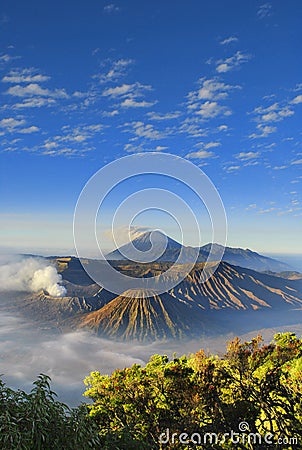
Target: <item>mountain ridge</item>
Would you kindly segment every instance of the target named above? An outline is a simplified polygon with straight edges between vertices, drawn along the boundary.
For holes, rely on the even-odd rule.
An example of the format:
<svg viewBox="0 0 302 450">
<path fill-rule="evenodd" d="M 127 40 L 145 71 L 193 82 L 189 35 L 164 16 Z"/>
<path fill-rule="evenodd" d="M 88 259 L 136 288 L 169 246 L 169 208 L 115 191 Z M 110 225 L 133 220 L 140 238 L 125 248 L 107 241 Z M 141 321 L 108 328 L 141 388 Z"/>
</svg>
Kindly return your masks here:
<svg viewBox="0 0 302 450">
<path fill-rule="evenodd" d="M 213 276 L 204 283 L 202 275 L 205 263 L 198 263 L 185 278 L 183 281 L 163 294 L 158 295 L 154 290 L 146 290 L 137 297 L 137 292 L 127 291 L 119 295 L 113 294 L 93 283 L 89 285 L 77 285 L 67 280 L 74 279 L 73 271 L 78 275 L 78 266 L 73 261 L 70 269 L 65 266 L 61 273 L 67 294 L 64 298 L 52 297 L 43 291 L 33 294 L 19 294 L 9 305 L 17 310 L 44 325 L 47 323 L 61 331 L 82 330 L 91 332 L 105 338 L 120 340 L 144 340 L 193 338 L 202 334 L 211 335 L 237 329 L 244 331 L 257 321 L 257 325 L 266 324 L 272 325 L 272 320 L 287 324 L 287 320 L 294 320 L 302 315 L 302 281 L 286 279 L 221 262 Z M 165 263 L 141 264 L 131 264 L 121 263 L 114 267 L 129 276 L 143 277 L 147 275 L 156 276 L 160 271 L 164 273 L 169 265 Z"/>
<path fill-rule="evenodd" d="M 215 261 L 215 255 L 220 254 L 224 250 L 222 260 L 230 264 L 252 269 L 258 271 L 284 272 L 293 270 L 289 265 L 273 258 L 267 257 L 249 249 L 243 249 L 239 247 L 225 247 L 220 244 L 214 243 L 210 243 L 206 244 L 201 247 L 182 246 L 180 243 L 158 231 L 150 232 L 143 233 L 134 239 L 129 243 L 122 246 L 111 252 L 106 255 L 107 259 L 113 261 L 136 261 L 136 253 L 133 247 L 141 252 L 148 252 L 150 255 L 151 243 L 151 235 L 153 235 L 154 249 L 154 255 L 157 255 L 159 247 L 164 240 L 162 236 L 166 238 L 167 246 L 155 260 L 159 262 L 175 262 L 179 257 L 182 249 L 182 257 L 179 263 L 186 263 L 194 261 L 197 255 L 197 262 L 206 262 L 212 247 L 211 257 L 211 261 Z M 160 237 L 159 242 L 156 240 Z M 198 255 L 195 254 L 198 250 Z M 140 262 L 144 262 L 142 259 Z"/>
</svg>

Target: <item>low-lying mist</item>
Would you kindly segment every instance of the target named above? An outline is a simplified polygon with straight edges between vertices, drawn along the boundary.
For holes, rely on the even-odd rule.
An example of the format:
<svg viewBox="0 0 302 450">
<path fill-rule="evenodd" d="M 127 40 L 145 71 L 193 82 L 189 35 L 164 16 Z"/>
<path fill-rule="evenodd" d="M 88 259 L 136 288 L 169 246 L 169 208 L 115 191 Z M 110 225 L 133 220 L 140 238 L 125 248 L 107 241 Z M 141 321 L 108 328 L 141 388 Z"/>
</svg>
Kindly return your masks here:
<svg viewBox="0 0 302 450">
<path fill-rule="evenodd" d="M 103 374 L 109 374 L 117 368 L 129 367 L 135 363 L 145 364 L 153 353 L 165 354 L 172 358 L 174 352 L 179 356 L 195 352 L 202 348 L 208 353 L 215 353 L 224 354 L 226 342 L 231 340 L 234 335 L 230 334 L 214 338 L 207 338 L 183 341 L 158 341 L 150 343 L 132 342 L 117 342 L 101 338 L 86 332 L 75 332 L 63 334 L 56 334 L 46 329 L 39 329 L 36 323 L 6 311 L 7 300 L 4 293 L 0 293 L 0 336 L 1 372 L 5 381 L 10 387 L 30 390 L 33 382 L 40 373 L 45 373 L 51 377 L 53 390 L 58 393 L 60 399 L 73 407 L 86 400 L 81 396 L 85 389 L 83 379 L 92 371 L 99 371 Z M 280 330 L 268 330 L 265 336 L 266 340 L 270 340 L 275 332 Z M 249 339 L 257 333 L 252 332 L 245 336 Z M 294 326 L 282 328 L 295 331 Z M 301 326 L 296 329 L 301 332 Z"/>
<path fill-rule="evenodd" d="M 46 260 L 34 257 L 1 257 L 0 262 L 0 346 L 1 364 L 0 371 L 4 380 L 10 387 L 28 390 L 32 388 L 32 383 L 40 373 L 48 374 L 52 380 L 52 387 L 59 395 L 59 399 L 73 406 L 83 401 L 82 394 L 85 389 L 83 379 L 92 371 L 99 371 L 103 374 L 109 374 L 117 368 L 122 368 L 130 366 L 136 363 L 144 365 L 149 359 L 151 355 L 157 353 L 172 356 L 174 352 L 179 356 L 195 352 L 202 348 L 208 353 L 224 353 L 226 342 L 234 337 L 233 332 L 223 336 L 179 341 L 156 341 L 151 343 L 131 342 L 118 342 L 105 339 L 84 331 L 61 334 L 55 327 L 35 322 L 22 316 L 17 308 L 9 308 L 14 299 L 19 295 L 17 291 L 26 291 L 35 292 L 43 289 L 53 296 L 59 297 L 66 295 L 66 288 L 60 284 L 62 280 L 55 267 Z M 275 332 L 285 330 L 295 331 L 301 335 L 301 325 L 291 326 L 262 330 L 266 341 L 271 340 Z M 250 339 L 258 333 L 254 331 L 244 337 Z"/>
<path fill-rule="evenodd" d="M 42 259 L 34 257 L 10 256 L 2 256 L 0 259 L 0 291 L 23 291 L 36 292 L 42 289 L 46 291 L 52 296 L 57 297 L 61 297 L 65 295 L 66 291 L 65 287 L 60 285 L 62 279 L 61 275 L 57 272 L 56 268 Z"/>
</svg>

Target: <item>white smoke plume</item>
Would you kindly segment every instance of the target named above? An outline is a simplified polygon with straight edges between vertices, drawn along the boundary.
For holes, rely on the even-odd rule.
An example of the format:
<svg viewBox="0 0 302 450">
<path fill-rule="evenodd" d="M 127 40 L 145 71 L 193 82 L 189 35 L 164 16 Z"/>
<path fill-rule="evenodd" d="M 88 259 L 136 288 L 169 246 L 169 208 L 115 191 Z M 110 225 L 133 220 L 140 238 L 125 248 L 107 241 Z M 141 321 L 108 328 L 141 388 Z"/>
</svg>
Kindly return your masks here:
<svg viewBox="0 0 302 450">
<path fill-rule="evenodd" d="M 60 285 L 62 278 L 58 273 L 55 267 L 40 258 L 26 257 L 19 259 L 13 258 L 0 260 L 0 291 L 25 291 L 36 292 L 43 289 L 49 293 L 49 295 L 56 297 L 61 297 L 66 294 L 66 290 L 64 286 Z"/>
<path fill-rule="evenodd" d="M 110 241 L 109 246 L 111 250 L 115 250 L 116 248 L 129 243 L 131 241 L 139 237 L 145 233 L 154 230 L 154 229 L 150 227 L 138 226 L 123 226 L 119 227 L 115 227 L 114 234 L 112 228 L 104 230 L 102 234 L 107 243 Z"/>
</svg>

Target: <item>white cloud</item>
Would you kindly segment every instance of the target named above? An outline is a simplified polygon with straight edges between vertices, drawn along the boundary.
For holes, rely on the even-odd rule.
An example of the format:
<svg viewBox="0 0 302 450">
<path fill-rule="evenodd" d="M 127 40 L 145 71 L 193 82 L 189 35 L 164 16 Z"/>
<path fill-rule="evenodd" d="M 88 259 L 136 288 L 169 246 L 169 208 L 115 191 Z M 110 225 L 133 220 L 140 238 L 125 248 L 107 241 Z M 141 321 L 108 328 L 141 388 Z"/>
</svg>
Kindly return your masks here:
<svg viewBox="0 0 302 450">
<path fill-rule="evenodd" d="M 46 88 L 42 88 L 39 84 L 35 83 L 31 83 L 25 86 L 18 84 L 9 88 L 6 92 L 8 94 L 19 97 L 28 97 L 37 96 L 42 97 L 63 98 L 68 98 L 67 92 L 63 89 L 56 89 L 52 91 Z"/>
<path fill-rule="evenodd" d="M 86 130 L 94 132 L 99 132 L 103 130 L 104 129 L 104 125 L 102 124 L 93 124 L 91 125 L 87 125 L 82 128 L 85 130 Z"/>
<path fill-rule="evenodd" d="M 231 110 L 225 106 L 220 104 L 219 100 L 225 100 L 229 95 L 229 91 L 236 89 L 240 89 L 240 86 L 236 85 L 228 85 L 218 80 L 217 78 L 209 79 L 203 78 L 199 80 L 199 88 L 196 90 L 189 93 L 188 96 L 187 106 L 188 110 L 196 115 L 200 116 L 204 119 L 210 119 L 222 115 L 228 116 L 231 115 Z"/>
<path fill-rule="evenodd" d="M 156 146 L 155 149 L 155 151 L 162 151 L 168 149 L 168 147 L 164 146 Z"/>
<path fill-rule="evenodd" d="M 291 102 L 293 104 L 298 104 L 302 103 L 302 95 L 299 95 L 295 97 Z"/>
<path fill-rule="evenodd" d="M 182 114 L 178 111 L 174 111 L 176 112 L 164 113 L 166 114 L 151 112 L 147 113 L 147 117 L 148 116 L 150 120 L 161 121 L 167 120 L 171 120 L 179 117 Z"/>
<path fill-rule="evenodd" d="M 226 58 L 227 59 L 217 61 L 216 71 L 219 73 L 224 73 L 233 70 L 233 69 L 238 67 L 242 64 L 245 63 L 251 59 L 251 56 L 247 54 L 242 53 L 241 51 L 237 51 L 232 57 Z"/>
<path fill-rule="evenodd" d="M 284 117 L 288 117 L 294 114 L 294 112 L 290 110 L 285 110 L 287 111 L 279 112 L 270 112 L 266 114 L 264 114 L 261 118 L 263 122 L 274 122 L 282 120 Z"/>
<path fill-rule="evenodd" d="M 129 66 L 133 64 L 135 62 L 131 59 L 120 59 L 115 61 L 107 60 L 103 65 L 103 67 L 110 66 L 106 68 L 106 73 L 97 74 L 92 77 L 96 79 L 101 83 L 104 83 L 116 81 L 122 77 L 126 75 Z"/>
<path fill-rule="evenodd" d="M 149 85 L 142 85 L 141 83 L 137 82 L 136 83 L 130 84 L 123 84 L 123 85 L 105 89 L 102 94 L 103 96 L 107 96 L 111 98 L 127 97 L 129 96 L 133 98 L 143 96 L 145 91 L 149 91 L 153 88 Z"/>
<path fill-rule="evenodd" d="M 136 144 L 130 143 L 128 143 L 124 145 L 124 150 L 129 153 L 149 152 L 151 151 L 154 152 L 159 152 L 169 149 L 167 148 L 169 147 L 165 146 L 158 145 L 154 147 L 149 145 L 145 146 L 147 145 L 144 143 L 134 143 Z"/>
<path fill-rule="evenodd" d="M 200 124 L 200 120 L 196 118 L 186 118 L 182 123 L 177 129 L 178 132 L 187 134 L 191 137 L 194 138 L 199 137 L 203 137 L 207 136 L 208 132 L 209 131 L 205 128 L 201 128 Z"/>
<path fill-rule="evenodd" d="M 205 149 L 214 148 L 219 146 L 222 144 L 219 142 L 208 142 L 210 143 L 206 143 L 204 146 Z"/>
<path fill-rule="evenodd" d="M 44 145 L 45 149 L 48 150 L 53 150 L 53 149 L 58 147 L 59 143 L 58 145 L 58 142 L 46 141 Z"/>
<path fill-rule="evenodd" d="M 199 150 L 201 151 L 191 152 L 186 155 L 186 158 L 203 159 L 213 158 L 216 155 L 212 152 L 211 152 L 204 150 Z"/>
<path fill-rule="evenodd" d="M 259 165 L 259 161 L 255 160 L 249 160 L 242 166 L 246 167 Z"/>
<path fill-rule="evenodd" d="M 36 108 L 39 108 L 45 106 L 51 106 L 55 104 L 56 103 L 54 99 L 50 98 L 40 97 L 31 97 L 29 98 L 24 99 L 22 103 L 17 103 L 13 105 L 14 110 L 15 109 L 32 108 L 38 107 Z"/>
<path fill-rule="evenodd" d="M 109 13 L 115 13 L 120 11 L 120 7 L 119 7 L 114 4 L 109 4 L 104 6 L 104 12 L 111 14 Z"/>
<path fill-rule="evenodd" d="M 121 101 L 120 106 L 124 108 L 139 108 L 150 107 L 154 105 L 157 101 L 152 101 L 152 102 L 142 99 L 146 91 L 151 91 L 152 87 L 148 85 L 144 85 L 138 82 L 131 84 L 125 84 L 111 88 L 108 88 L 103 91 L 102 95 L 111 99 L 117 99 Z"/>
<path fill-rule="evenodd" d="M 220 44 L 223 45 L 227 45 L 234 42 L 238 42 L 238 38 L 234 36 L 230 36 L 230 37 L 223 39 L 225 40 L 220 41 Z"/>
<path fill-rule="evenodd" d="M 244 209 L 248 210 L 253 210 L 257 208 L 257 206 L 254 202 L 253 204 L 249 204 L 247 208 Z"/>
<path fill-rule="evenodd" d="M 280 208 L 276 208 L 273 206 L 270 208 L 264 209 L 260 209 L 257 214 L 268 214 L 272 212 L 276 211 Z"/>
<path fill-rule="evenodd" d="M 0 62 L 9 62 L 11 60 L 11 56 L 7 54 L 4 54 L 0 56 Z"/>
<path fill-rule="evenodd" d="M 217 130 L 220 131 L 227 131 L 228 130 L 228 126 L 224 124 L 219 126 L 218 126 Z"/>
<path fill-rule="evenodd" d="M 137 144 L 128 143 L 124 145 L 124 150 L 129 153 L 136 153 L 145 152 L 147 150 L 142 143 L 138 144 Z"/>
<path fill-rule="evenodd" d="M 127 98 L 121 103 L 121 107 L 130 108 L 130 107 L 134 108 L 143 107 L 149 107 L 153 106 L 156 102 L 138 101 L 131 98 Z"/>
<path fill-rule="evenodd" d="M 9 118 L 5 118 L 0 121 L 0 128 L 5 129 L 9 131 L 13 131 L 16 128 L 21 126 L 25 124 L 27 122 L 23 119 L 16 119 L 11 117 Z"/>
<path fill-rule="evenodd" d="M 11 133 L 15 132 L 25 134 L 30 134 L 39 131 L 39 128 L 36 126 L 31 126 L 23 128 L 19 128 L 26 124 L 26 121 L 23 119 L 16 119 L 11 117 L 9 118 L 5 118 L 0 121 L 0 128 L 7 132 Z"/>
<path fill-rule="evenodd" d="M 231 112 L 227 107 L 219 105 L 216 101 L 211 102 L 209 101 L 205 101 L 207 102 L 201 104 L 198 109 L 195 113 L 199 115 L 204 119 L 208 119 L 216 117 L 220 115 L 224 115 L 227 116 L 231 114 Z"/>
<path fill-rule="evenodd" d="M 12 60 L 19 59 L 19 57 L 17 56 L 12 56 L 8 54 L 4 54 L 0 55 L 0 64 L 3 63 L 8 63 L 12 61 Z"/>
<path fill-rule="evenodd" d="M 297 100 L 293 100 L 282 105 L 278 102 L 274 102 L 268 106 L 259 106 L 254 109 L 252 113 L 255 117 L 254 121 L 259 122 L 257 128 L 258 132 L 252 134 L 248 137 L 253 138 L 264 138 L 273 133 L 277 131 L 277 128 L 267 124 L 279 122 L 294 115 L 295 111 L 290 106 L 296 103 L 299 103 L 299 97 L 301 97 L 302 102 L 302 96 L 297 96 Z"/>
<path fill-rule="evenodd" d="M 258 124 L 257 127 L 257 128 L 259 132 L 258 134 L 256 133 L 251 133 L 253 134 L 249 135 L 249 138 L 253 139 L 260 138 L 265 138 L 269 136 L 271 134 L 277 131 L 277 128 L 273 126 L 269 126 L 267 125 L 263 126 L 262 124 Z"/>
<path fill-rule="evenodd" d="M 257 115 L 256 121 L 257 120 L 261 122 L 275 122 L 280 121 L 284 119 L 293 115 L 294 111 L 289 108 L 288 105 L 282 106 L 278 105 L 280 104 L 276 102 L 271 105 L 267 107 L 263 107 L 261 106 L 254 109 L 253 114 Z"/>
<path fill-rule="evenodd" d="M 113 117 L 119 114 L 119 111 L 116 109 L 115 109 L 111 111 L 103 111 L 102 115 L 105 117 Z"/>
<path fill-rule="evenodd" d="M 275 207 L 271 207 L 271 208 L 259 210 L 258 213 L 259 214 L 267 214 L 275 211 L 278 209 Z"/>
<path fill-rule="evenodd" d="M 125 126 L 131 127 L 125 130 L 129 132 L 133 132 L 136 137 L 139 138 L 146 138 L 150 140 L 157 140 L 161 139 L 165 137 L 164 133 L 161 132 L 155 129 L 154 128 L 152 124 L 144 124 L 144 123 L 140 121 L 135 121 L 137 122 L 126 123 Z"/>
<path fill-rule="evenodd" d="M 80 156 L 84 155 L 87 151 L 92 149 L 86 148 L 82 148 L 66 147 L 62 147 L 64 148 L 60 148 L 52 150 L 47 150 L 42 151 L 42 154 L 54 157 L 59 156 L 71 157 L 74 156 Z"/>
<path fill-rule="evenodd" d="M 124 85 L 113 87 L 115 88 L 108 88 L 104 90 L 102 94 L 103 96 L 107 96 L 115 98 L 121 96 L 123 96 L 133 91 L 135 86 L 136 87 L 138 87 L 134 84 L 122 84 Z"/>
<path fill-rule="evenodd" d="M 40 129 L 36 126 L 32 126 L 18 130 L 19 133 L 26 134 L 30 134 L 36 132 L 38 132 Z"/>
<path fill-rule="evenodd" d="M 236 171 L 240 169 L 240 166 L 238 165 L 231 165 L 233 166 L 229 166 L 224 169 L 228 172 L 232 172 Z"/>
<path fill-rule="evenodd" d="M 298 165 L 302 164 L 302 159 L 297 159 L 299 160 L 295 160 L 290 163 L 293 165 Z"/>
<path fill-rule="evenodd" d="M 240 152 L 239 154 L 235 155 L 237 159 L 240 159 L 242 161 L 247 161 L 249 160 L 258 158 L 260 156 L 260 152 L 255 152 L 249 151 L 251 152 Z"/>
<path fill-rule="evenodd" d="M 10 71 L 8 75 L 7 75 L 2 78 L 2 82 L 13 83 L 37 83 L 46 81 L 50 79 L 50 77 L 37 73 L 36 74 L 37 70 L 32 68 L 28 68 L 30 69 L 15 69 Z"/>
<path fill-rule="evenodd" d="M 294 213 L 301 211 L 302 208 L 298 207 L 293 207 L 295 208 L 288 208 L 287 210 L 281 211 L 277 214 L 280 216 L 289 214 Z M 295 217 L 301 216 L 302 214 L 295 214 Z"/>
<path fill-rule="evenodd" d="M 217 79 L 218 78 L 208 79 L 203 78 L 199 80 L 200 88 L 196 91 L 189 93 L 189 100 L 194 103 L 197 100 L 217 100 L 224 99 L 228 97 L 228 91 L 236 89 L 240 89 L 240 86 L 236 85 L 229 85 L 222 82 Z"/>
<path fill-rule="evenodd" d="M 51 156 L 78 156 L 95 149 L 91 145 L 91 139 L 104 130 L 104 124 L 94 124 L 74 127 L 70 127 L 69 125 L 62 127 L 62 134 L 54 136 L 45 140 L 43 144 L 39 148 L 43 154 Z"/>
<path fill-rule="evenodd" d="M 101 124 L 96 124 L 92 125 L 84 125 L 86 126 L 72 128 L 68 126 L 63 127 L 64 131 L 66 131 L 66 134 L 62 136 L 56 136 L 55 135 L 54 140 L 61 142 L 73 142 L 80 143 L 85 141 L 91 138 L 97 133 L 101 132 L 103 130 L 104 126 Z"/>
<path fill-rule="evenodd" d="M 266 17 L 272 16 L 271 15 L 272 6 L 271 3 L 265 3 L 260 6 L 257 12 L 257 15 L 259 19 L 264 19 Z"/>
<path fill-rule="evenodd" d="M 283 170 L 289 167 L 287 165 L 283 165 L 281 166 L 277 166 L 273 167 L 273 170 Z"/>
</svg>

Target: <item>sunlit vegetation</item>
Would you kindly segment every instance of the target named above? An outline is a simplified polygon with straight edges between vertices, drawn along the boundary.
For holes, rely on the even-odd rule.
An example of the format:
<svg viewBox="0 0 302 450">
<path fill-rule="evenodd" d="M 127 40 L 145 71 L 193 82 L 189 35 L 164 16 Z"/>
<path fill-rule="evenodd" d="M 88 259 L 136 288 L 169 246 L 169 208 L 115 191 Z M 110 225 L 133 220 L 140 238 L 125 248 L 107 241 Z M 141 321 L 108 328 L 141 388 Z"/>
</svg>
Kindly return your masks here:
<svg viewBox="0 0 302 450">
<path fill-rule="evenodd" d="M 19 391 L 14 391 L 1 384 L 0 449 L 84 449 L 89 448 L 115 450 L 122 449 L 211 449 L 231 449 L 235 448 L 254 449 L 292 449 L 301 448 L 302 428 L 301 394 L 302 390 L 302 341 L 292 333 L 276 334 L 274 341 L 268 345 L 264 345 L 260 336 L 243 343 L 237 338 L 229 343 L 224 357 L 208 355 L 202 350 L 193 355 L 170 359 L 166 356 L 154 355 L 144 368 L 136 364 L 129 368 L 115 370 L 110 376 L 93 372 L 84 380 L 87 387 L 85 396 L 92 399 L 92 403 L 71 409 L 56 400 L 55 395 L 50 389 L 48 376 L 40 376 L 29 394 Z M 179 441 L 181 433 L 203 437 L 208 433 L 215 433 L 215 440 L 195 444 L 191 442 L 184 444 Z M 232 431 L 242 434 L 239 424 L 247 424 L 245 441 L 236 445 L 223 435 Z M 160 436 L 163 432 L 167 437 L 167 428 L 170 434 L 169 442 L 160 443 Z M 273 444 L 258 440 L 268 435 Z M 254 438 L 246 440 L 250 432 Z M 176 437 L 171 441 L 172 433 Z"/>
<path fill-rule="evenodd" d="M 101 448 L 96 426 L 94 422 L 89 418 L 85 404 L 72 410 L 66 405 L 56 400 L 56 394 L 51 391 L 49 377 L 41 374 L 34 383 L 34 387 L 29 394 L 20 390 L 16 391 L 9 388 L 0 380 L 0 450 L 84 450 Z"/>
<path fill-rule="evenodd" d="M 274 341 L 269 345 L 263 345 L 260 336 L 249 342 L 241 343 L 239 339 L 233 340 L 228 346 L 226 355 L 222 358 L 213 355 L 207 356 L 202 350 L 189 357 L 184 356 L 170 360 L 165 356 L 154 355 L 144 368 L 137 365 L 121 370 L 117 370 L 110 376 L 102 375 L 98 372 L 93 372 L 84 382 L 89 386 L 85 394 L 93 400 L 93 404 L 89 406 L 90 416 L 98 423 L 102 442 L 102 448 L 143 449 L 159 448 L 159 435 L 167 429 L 178 435 L 184 432 L 190 435 L 197 432 L 201 435 L 214 432 L 222 439 L 224 433 L 239 432 L 238 425 L 242 422 L 248 422 L 250 432 L 262 434 L 271 433 L 276 437 L 300 438 L 302 434 L 301 394 L 302 390 L 302 342 L 293 333 L 276 334 Z M 210 446 L 194 446 L 194 448 L 235 448 L 227 442 Z M 169 442 L 166 448 L 191 448 L 182 444 Z M 266 448 L 263 442 L 260 446 L 245 444 L 242 448 Z"/>
</svg>

